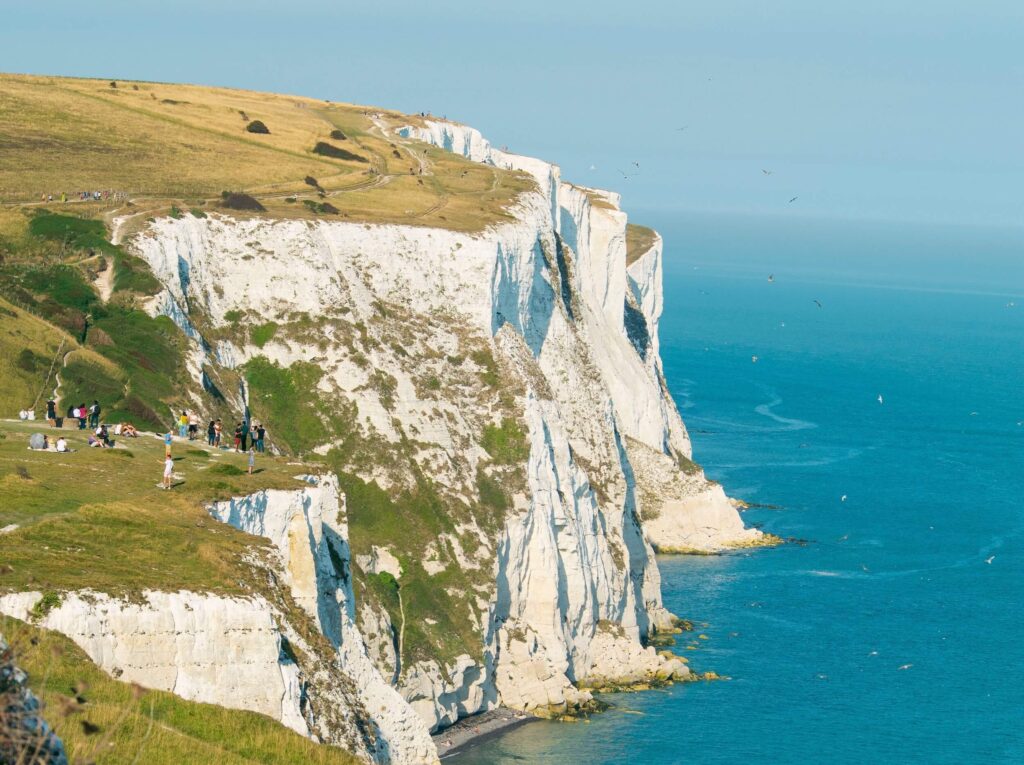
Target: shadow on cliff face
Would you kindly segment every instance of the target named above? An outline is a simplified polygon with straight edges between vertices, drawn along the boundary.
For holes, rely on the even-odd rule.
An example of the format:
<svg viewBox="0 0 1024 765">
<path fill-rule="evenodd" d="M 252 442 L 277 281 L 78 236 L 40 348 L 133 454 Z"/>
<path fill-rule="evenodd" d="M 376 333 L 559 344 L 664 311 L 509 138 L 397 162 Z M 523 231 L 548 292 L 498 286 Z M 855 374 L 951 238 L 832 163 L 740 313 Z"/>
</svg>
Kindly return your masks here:
<svg viewBox="0 0 1024 765">
<path fill-rule="evenodd" d="M 528 280 L 517 272 L 517 266 L 525 260 L 500 242 L 497 248 L 497 255 L 492 290 L 492 335 L 496 334 L 503 324 L 508 323 L 521 335 L 535 357 L 539 356 L 547 335 L 555 305 L 555 295 L 546 272 L 547 263 L 543 253 L 542 244 L 538 238 L 533 244 L 531 257 L 525 261 L 532 265 L 532 273 Z M 529 285 L 525 291 L 521 288 L 524 283 Z"/>
</svg>

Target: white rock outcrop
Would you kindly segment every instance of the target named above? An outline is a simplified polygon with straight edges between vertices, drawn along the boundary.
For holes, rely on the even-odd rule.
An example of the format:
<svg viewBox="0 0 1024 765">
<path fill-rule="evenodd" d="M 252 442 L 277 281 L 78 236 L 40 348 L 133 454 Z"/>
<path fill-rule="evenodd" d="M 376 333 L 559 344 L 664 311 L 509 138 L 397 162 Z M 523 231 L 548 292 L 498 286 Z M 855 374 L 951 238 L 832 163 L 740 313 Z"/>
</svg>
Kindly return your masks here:
<svg viewBox="0 0 1024 765">
<path fill-rule="evenodd" d="M 369 658 L 356 621 L 344 500 L 334 476 L 304 477 L 310 485 L 298 491 L 268 490 L 212 504 L 209 509 L 211 516 L 238 529 L 271 540 L 278 557 L 277 570 L 281 572 L 295 602 L 318 623 L 323 634 L 337 650 L 336 669 L 351 678 L 367 721 L 375 728 L 379 736 L 374 754 L 379 761 L 398 763 L 431 763 L 438 759 L 426 725 L 404 701 Z"/>
<path fill-rule="evenodd" d="M 40 626 L 63 633 L 80 646 L 99 667 L 116 678 L 151 688 L 169 691 L 187 699 L 258 712 L 270 716 L 303 735 L 309 735 L 300 670 L 281 647 L 284 636 L 277 623 L 277 615 L 266 600 L 226 597 L 188 592 L 145 592 L 141 602 L 129 602 L 89 591 L 69 593 L 38 622 Z M 27 621 L 42 594 L 34 592 L 0 596 L 0 613 Z"/>
</svg>

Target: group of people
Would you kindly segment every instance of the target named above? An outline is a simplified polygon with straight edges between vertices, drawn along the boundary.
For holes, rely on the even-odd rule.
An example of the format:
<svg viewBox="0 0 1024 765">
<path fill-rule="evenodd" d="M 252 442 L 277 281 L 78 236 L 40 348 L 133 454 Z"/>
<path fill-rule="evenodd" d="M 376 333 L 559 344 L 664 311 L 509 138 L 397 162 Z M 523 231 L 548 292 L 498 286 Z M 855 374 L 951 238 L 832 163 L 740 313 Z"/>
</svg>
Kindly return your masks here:
<svg viewBox="0 0 1024 765">
<path fill-rule="evenodd" d="M 71 200 L 76 198 L 80 201 L 125 201 L 128 197 L 127 193 L 122 191 L 106 190 L 90 190 L 88 191 L 61 192 L 58 198 L 61 203 L 66 203 L 70 197 Z M 51 193 L 43 193 L 40 200 L 45 203 L 51 203 L 55 201 L 55 196 Z"/>
<path fill-rule="evenodd" d="M 266 429 L 259 420 L 248 422 L 243 420 L 237 423 L 233 435 L 233 446 L 236 453 L 252 450 L 261 453 L 265 452 Z M 228 445 L 224 442 L 223 423 L 221 419 L 209 420 L 207 431 L 207 437 L 208 445 L 218 448 L 228 448 Z M 189 421 L 187 425 L 190 440 L 194 440 L 192 425 Z M 188 417 L 187 412 L 182 412 L 179 424 Z M 184 429 L 179 431 L 184 438 Z"/>
<path fill-rule="evenodd" d="M 35 433 L 30 436 L 29 443 L 29 449 L 34 450 L 53 450 L 63 453 L 74 451 L 69 448 L 67 441 L 63 436 L 59 436 L 55 439 L 51 439 L 48 435 L 40 433 Z"/>
<path fill-rule="evenodd" d="M 84 430 L 89 426 L 88 446 L 100 448 L 113 448 L 115 443 L 110 434 L 133 438 L 139 436 L 138 431 L 131 423 L 121 423 L 111 426 L 100 422 L 102 408 L 97 398 L 90 406 L 83 403 L 68 408 L 67 417 L 78 421 L 78 430 Z M 265 452 L 266 429 L 259 420 L 237 422 L 233 436 L 235 453 L 248 453 L 248 473 L 254 473 L 255 454 Z M 177 433 L 180 438 L 194 441 L 199 437 L 200 417 L 195 410 L 182 410 L 176 419 Z M 35 433 L 30 436 L 29 449 L 39 450 L 72 451 L 63 435 L 53 440 L 45 434 Z M 161 485 L 165 490 L 172 487 L 174 461 L 172 457 L 173 429 L 164 434 L 165 451 L 163 479 Z M 226 443 L 222 445 L 223 429 L 222 419 L 210 420 L 207 429 L 208 445 L 219 448 L 230 448 Z M 63 418 L 57 417 L 57 402 L 51 398 L 46 405 L 46 418 L 51 427 L 59 428 L 63 426 Z M 21 413 L 22 419 L 34 419 L 34 413 L 27 410 Z"/>
</svg>

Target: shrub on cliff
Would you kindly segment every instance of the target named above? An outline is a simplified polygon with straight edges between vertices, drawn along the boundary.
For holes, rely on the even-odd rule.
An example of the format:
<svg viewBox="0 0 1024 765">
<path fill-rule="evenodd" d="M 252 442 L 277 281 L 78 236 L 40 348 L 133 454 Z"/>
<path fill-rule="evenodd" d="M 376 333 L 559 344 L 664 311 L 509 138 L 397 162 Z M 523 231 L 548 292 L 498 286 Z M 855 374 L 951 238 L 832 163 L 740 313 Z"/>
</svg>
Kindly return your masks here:
<svg viewBox="0 0 1024 765">
<path fill-rule="evenodd" d="M 228 209 L 248 211 L 265 211 L 264 207 L 260 202 L 250 195 L 240 192 L 232 192 L 224 191 L 221 195 L 222 199 L 221 206 Z"/>
<path fill-rule="evenodd" d="M 343 149 L 321 141 L 316 144 L 313 149 L 313 153 L 326 157 L 364 163 L 369 162 L 366 158 Z"/>
<path fill-rule="evenodd" d="M 331 204 L 326 202 L 317 202 L 314 200 L 310 200 L 303 200 L 303 204 L 312 212 L 319 214 L 337 214 L 341 211 Z"/>
<path fill-rule="evenodd" d="M 271 134 L 265 123 L 259 120 L 253 120 L 247 124 L 246 129 L 247 132 L 258 134 Z"/>
<path fill-rule="evenodd" d="M 330 132 L 330 137 L 335 140 L 347 140 L 347 136 L 339 129 L 335 129 Z"/>
</svg>

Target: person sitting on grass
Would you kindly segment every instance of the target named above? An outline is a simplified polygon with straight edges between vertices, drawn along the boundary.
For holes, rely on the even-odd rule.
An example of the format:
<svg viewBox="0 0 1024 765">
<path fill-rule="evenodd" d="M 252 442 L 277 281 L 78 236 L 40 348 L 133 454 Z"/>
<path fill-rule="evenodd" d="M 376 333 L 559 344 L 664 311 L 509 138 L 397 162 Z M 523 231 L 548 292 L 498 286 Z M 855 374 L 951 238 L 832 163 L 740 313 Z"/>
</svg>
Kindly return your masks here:
<svg viewBox="0 0 1024 765">
<path fill-rule="evenodd" d="M 164 464 L 164 468 L 162 484 L 163 489 L 168 490 L 172 488 L 172 476 L 174 463 L 169 451 L 168 452 L 165 457 Z"/>
<path fill-rule="evenodd" d="M 68 445 L 66 440 L 63 436 L 59 436 L 56 442 L 56 451 L 60 453 L 65 453 L 71 451 L 68 447 Z"/>
<path fill-rule="evenodd" d="M 106 424 L 102 424 L 96 431 L 96 436 L 103 446 L 105 448 L 113 448 L 113 443 L 109 437 L 109 433 Z"/>
<path fill-rule="evenodd" d="M 134 438 L 138 437 L 138 432 L 136 428 L 130 423 L 121 423 L 119 435 L 126 437 Z"/>
</svg>

